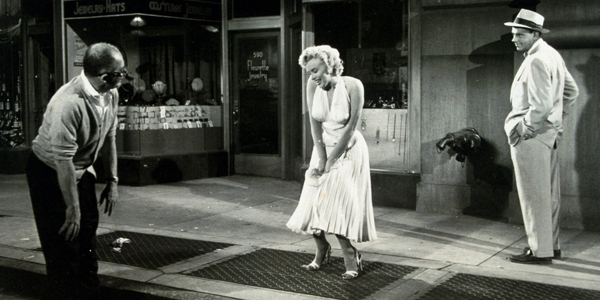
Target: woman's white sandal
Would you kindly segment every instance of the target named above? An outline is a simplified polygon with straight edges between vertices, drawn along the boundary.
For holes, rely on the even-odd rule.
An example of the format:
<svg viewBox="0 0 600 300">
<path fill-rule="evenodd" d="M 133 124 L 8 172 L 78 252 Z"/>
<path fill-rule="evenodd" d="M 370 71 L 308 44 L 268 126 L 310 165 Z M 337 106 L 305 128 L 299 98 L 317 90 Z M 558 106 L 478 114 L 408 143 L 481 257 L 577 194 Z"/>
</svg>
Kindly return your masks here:
<svg viewBox="0 0 600 300">
<path fill-rule="evenodd" d="M 314 259 L 310 264 L 306 265 L 302 265 L 301 267 L 309 271 L 315 271 L 320 269 L 322 264 L 323 265 L 325 265 L 329 263 L 332 251 L 331 245 L 329 245 L 326 253 L 321 262 L 321 265 L 318 265 Z"/>
</svg>

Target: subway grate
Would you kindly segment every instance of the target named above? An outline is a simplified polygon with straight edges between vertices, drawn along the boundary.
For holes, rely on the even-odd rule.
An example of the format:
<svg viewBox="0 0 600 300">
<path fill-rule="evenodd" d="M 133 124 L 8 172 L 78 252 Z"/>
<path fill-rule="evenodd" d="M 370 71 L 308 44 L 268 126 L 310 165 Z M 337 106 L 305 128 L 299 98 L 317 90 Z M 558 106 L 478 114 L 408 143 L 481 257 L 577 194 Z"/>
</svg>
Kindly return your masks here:
<svg viewBox="0 0 600 300">
<path fill-rule="evenodd" d="M 483 299 L 504 300 L 524 299 L 533 300 L 593 300 L 600 299 L 600 291 L 589 290 L 523 281 L 465 274 L 456 274 L 456 275 L 429 291 L 417 300 L 479 300 Z"/>
<path fill-rule="evenodd" d="M 104 261 L 150 269 L 155 269 L 208 253 L 231 246 L 232 244 L 178 238 L 124 231 L 117 231 L 97 236 L 97 245 L 96 250 L 99 260 Z M 130 240 L 130 243 L 123 244 L 120 253 L 114 250 L 112 244 L 117 238 L 125 238 Z"/>
<path fill-rule="evenodd" d="M 240 284 L 337 299 L 346 299 L 353 300 L 364 299 L 392 283 L 403 278 L 418 268 L 413 267 L 375 262 L 364 261 L 364 271 L 358 278 L 350 280 L 343 280 L 341 275 L 345 270 L 343 258 L 332 257 L 330 265 L 325 265 L 321 270 L 313 271 L 305 271 L 299 266 L 309 263 L 315 256 L 311 254 L 269 249 L 260 249 L 253 252 L 235 257 L 235 258 L 200 269 L 186 272 L 187 275 L 209 279 L 224 281 Z"/>
</svg>

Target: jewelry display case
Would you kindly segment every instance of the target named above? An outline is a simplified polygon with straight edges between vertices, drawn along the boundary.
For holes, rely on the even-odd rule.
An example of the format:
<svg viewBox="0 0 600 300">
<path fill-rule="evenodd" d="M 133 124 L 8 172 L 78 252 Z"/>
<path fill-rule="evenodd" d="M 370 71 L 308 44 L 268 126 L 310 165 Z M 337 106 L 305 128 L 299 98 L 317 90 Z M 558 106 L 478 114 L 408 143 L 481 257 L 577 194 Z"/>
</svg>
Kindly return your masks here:
<svg viewBox="0 0 600 300">
<path fill-rule="evenodd" d="M 363 135 L 367 143 L 369 149 L 370 165 L 371 169 L 387 170 L 392 171 L 401 171 L 408 163 L 408 148 L 407 144 L 408 138 L 408 117 L 406 109 L 382 109 L 372 108 L 370 109 L 364 109 L 361 118 L 358 129 Z"/>
<path fill-rule="evenodd" d="M 187 106 L 127 106 L 119 107 L 119 130 L 117 134 L 117 150 L 119 155 L 138 156 L 176 155 L 223 149 L 223 135 L 221 106 L 203 106 L 189 105 Z"/>
<path fill-rule="evenodd" d="M 397 171 L 401 172 L 408 169 L 409 160 L 408 141 L 408 98 L 407 87 L 408 81 L 406 53 L 400 48 L 355 48 L 347 49 L 345 69 L 346 74 L 360 79 L 364 87 L 365 100 L 360 122 L 358 128 L 364 136 L 369 148 L 370 164 L 371 168 L 375 170 Z"/>
</svg>

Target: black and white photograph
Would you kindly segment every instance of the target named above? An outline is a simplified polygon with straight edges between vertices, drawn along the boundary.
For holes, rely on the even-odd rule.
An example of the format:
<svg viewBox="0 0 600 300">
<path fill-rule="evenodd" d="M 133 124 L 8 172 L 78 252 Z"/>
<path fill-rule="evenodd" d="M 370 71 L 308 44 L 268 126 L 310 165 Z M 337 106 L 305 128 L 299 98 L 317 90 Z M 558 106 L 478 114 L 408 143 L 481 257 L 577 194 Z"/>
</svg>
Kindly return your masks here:
<svg viewBox="0 0 600 300">
<path fill-rule="evenodd" d="M 600 299 L 600 34 L 600 0 L 0 0 L 0 300 L 595 300 Z"/>
</svg>

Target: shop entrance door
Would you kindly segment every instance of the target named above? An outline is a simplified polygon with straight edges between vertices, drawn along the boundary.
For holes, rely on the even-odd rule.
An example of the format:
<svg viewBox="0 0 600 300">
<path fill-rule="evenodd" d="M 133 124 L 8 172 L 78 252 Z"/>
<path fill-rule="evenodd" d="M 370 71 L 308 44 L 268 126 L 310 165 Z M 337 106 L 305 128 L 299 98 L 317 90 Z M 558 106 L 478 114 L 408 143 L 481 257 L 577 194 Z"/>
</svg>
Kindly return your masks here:
<svg viewBox="0 0 600 300">
<path fill-rule="evenodd" d="M 280 52 L 279 31 L 263 32 L 239 33 L 233 35 L 233 48 L 232 57 L 233 63 L 231 83 L 232 87 L 232 118 L 233 122 L 232 145 L 234 156 L 234 170 L 236 174 L 253 175 L 275 177 L 282 177 L 282 170 L 280 122 L 281 101 L 280 78 Z"/>
</svg>

